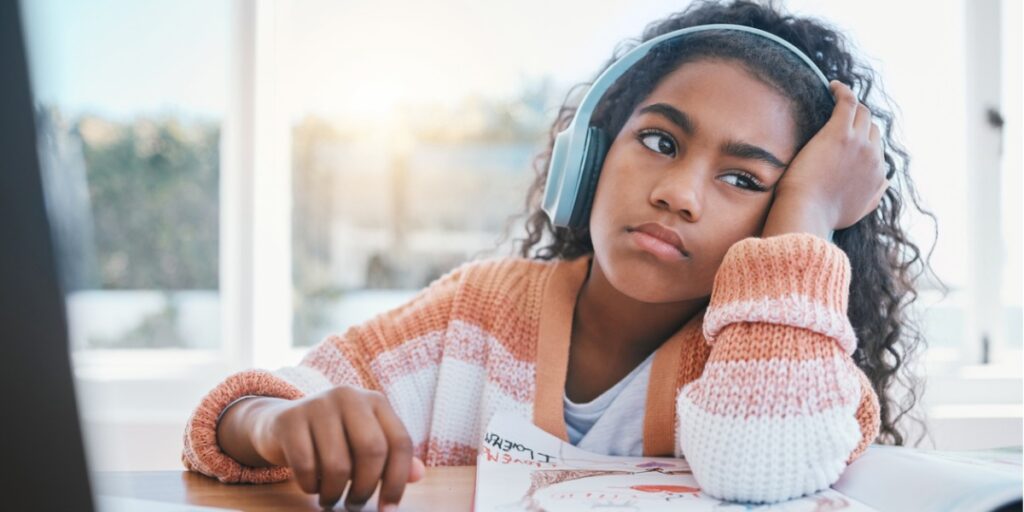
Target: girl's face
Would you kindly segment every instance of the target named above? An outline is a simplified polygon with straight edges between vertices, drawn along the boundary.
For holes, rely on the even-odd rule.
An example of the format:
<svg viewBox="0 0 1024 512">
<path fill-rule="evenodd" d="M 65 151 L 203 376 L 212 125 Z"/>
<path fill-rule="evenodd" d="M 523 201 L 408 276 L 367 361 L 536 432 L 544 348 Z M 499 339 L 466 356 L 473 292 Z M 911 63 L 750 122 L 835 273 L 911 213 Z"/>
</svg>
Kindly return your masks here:
<svg viewBox="0 0 1024 512">
<path fill-rule="evenodd" d="M 657 303 L 697 299 L 710 296 L 714 277 L 728 249 L 737 241 L 760 234 L 772 201 L 774 187 L 795 154 L 796 124 L 792 116 L 790 100 L 755 78 L 738 63 L 719 60 L 703 60 L 687 63 L 664 77 L 649 96 L 640 103 L 612 143 L 602 168 L 590 220 L 590 231 L 595 253 L 594 264 L 617 290 L 639 301 Z M 649 249 L 651 240 L 634 229 L 648 223 L 658 223 L 679 235 L 686 252 L 657 255 Z"/>
</svg>

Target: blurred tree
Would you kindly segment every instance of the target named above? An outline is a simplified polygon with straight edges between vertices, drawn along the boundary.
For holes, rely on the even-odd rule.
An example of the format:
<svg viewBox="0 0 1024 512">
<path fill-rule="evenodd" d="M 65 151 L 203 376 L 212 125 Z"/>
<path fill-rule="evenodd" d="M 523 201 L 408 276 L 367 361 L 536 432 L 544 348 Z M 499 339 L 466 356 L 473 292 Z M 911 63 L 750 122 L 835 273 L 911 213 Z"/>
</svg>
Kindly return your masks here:
<svg viewBox="0 0 1024 512">
<path fill-rule="evenodd" d="M 101 287 L 105 289 L 218 289 L 219 180 L 219 125 L 211 122 L 196 122 L 185 124 L 174 118 L 138 119 L 132 123 L 117 123 L 90 116 L 79 118 L 75 131 L 82 137 L 99 263 Z"/>
</svg>

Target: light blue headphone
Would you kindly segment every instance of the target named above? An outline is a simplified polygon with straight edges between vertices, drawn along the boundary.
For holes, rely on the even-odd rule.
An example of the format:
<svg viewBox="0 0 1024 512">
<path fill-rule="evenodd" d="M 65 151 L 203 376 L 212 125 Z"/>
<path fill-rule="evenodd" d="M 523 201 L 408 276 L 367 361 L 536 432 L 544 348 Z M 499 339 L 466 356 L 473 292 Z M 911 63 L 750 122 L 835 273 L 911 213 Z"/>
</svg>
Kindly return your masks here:
<svg viewBox="0 0 1024 512">
<path fill-rule="evenodd" d="M 601 128 L 590 126 L 593 110 L 608 88 L 637 62 L 658 45 L 694 33 L 712 30 L 733 30 L 757 35 L 778 43 L 796 55 L 810 67 L 828 90 L 829 81 L 808 56 L 787 41 L 771 33 L 746 26 L 727 24 L 708 24 L 676 30 L 654 38 L 634 48 L 607 68 L 594 82 L 582 100 L 569 126 L 556 136 L 550 160 L 542 207 L 555 226 L 580 228 L 587 225 L 597 182 L 609 144 L 608 136 Z"/>
</svg>

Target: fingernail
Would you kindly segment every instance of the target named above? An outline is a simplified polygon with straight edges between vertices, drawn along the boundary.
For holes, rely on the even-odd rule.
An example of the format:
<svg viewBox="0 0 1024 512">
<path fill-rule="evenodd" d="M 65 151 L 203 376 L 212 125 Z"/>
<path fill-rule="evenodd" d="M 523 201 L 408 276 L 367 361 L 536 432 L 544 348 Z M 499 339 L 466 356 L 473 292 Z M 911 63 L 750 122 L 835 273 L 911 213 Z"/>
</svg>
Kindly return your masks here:
<svg viewBox="0 0 1024 512">
<path fill-rule="evenodd" d="M 365 503 L 361 503 L 357 504 L 355 503 L 346 504 L 345 508 L 349 512 L 360 512 L 363 508 L 365 505 Z"/>
<path fill-rule="evenodd" d="M 379 508 L 379 512 L 397 512 L 399 507 L 395 504 L 384 504 Z"/>
</svg>

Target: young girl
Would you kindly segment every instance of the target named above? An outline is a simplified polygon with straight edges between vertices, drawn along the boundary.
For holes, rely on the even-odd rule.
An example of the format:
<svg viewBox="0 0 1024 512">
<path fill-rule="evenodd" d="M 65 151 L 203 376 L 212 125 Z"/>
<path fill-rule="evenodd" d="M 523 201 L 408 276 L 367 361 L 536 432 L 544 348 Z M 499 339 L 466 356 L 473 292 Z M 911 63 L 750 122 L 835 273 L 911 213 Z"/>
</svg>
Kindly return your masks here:
<svg viewBox="0 0 1024 512">
<path fill-rule="evenodd" d="M 519 257 L 469 262 L 435 281 L 407 304 L 321 342 L 295 367 L 233 374 L 203 399 L 186 426 L 183 460 L 187 468 L 230 482 L 275 482 L 294 476 L 304 491 L 319 494 L 322 505 L 333 506 L 347 490 L 346 507 L 362 507 L 379 485 L 381 510 L 395 508 L 407 482 L 418 480 L 427 466 L 473 464 L 484 427 L 496 410 L 512 411 L 582 448 L 613 454 L 686 456 L 703 491 L 718 498 L 769 503 L 817 491 L 834 483 L 845 467 L 876 439 L 903 444 L 895 422 L 911 407 L 892 398 L 892 382 L 918 340 L 905 326 L 904 312 L 913 296 L 911 269 L 921 259 L 899 226 L 902 198 L 887 176 L 914 198 L 903 151 L 891 137 L 892 114 L 867 103 L 874 75 L 851 57 L 841 36 L 815 20 L 790 17 L 768 6 L 741 1 L 727 4 L 700 3 L 647 27 L 643 41 L 685 27 L 722 23 L 751 26 L 784 38 L 809 56 L 831 82 L 827 88 L 809 65 L 778 43 L 736 31 L 704 31 L 661 46 L 630 68 L 601 98 L 590 122 L 610 137 L 588 220 L 580 227 L 555 227 L 539 205 L 556 132 L 567 127 L 575 107 L 562 108 L 529 198 L 531 213 Z M 884 123 L 884 137 L 872 117 Z"/>
</svg>

